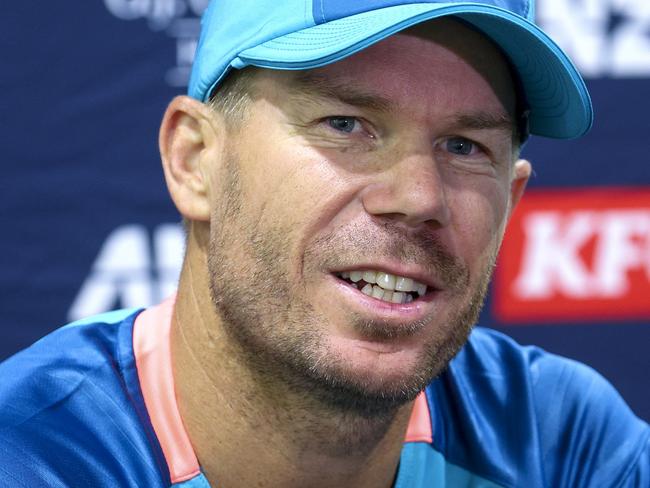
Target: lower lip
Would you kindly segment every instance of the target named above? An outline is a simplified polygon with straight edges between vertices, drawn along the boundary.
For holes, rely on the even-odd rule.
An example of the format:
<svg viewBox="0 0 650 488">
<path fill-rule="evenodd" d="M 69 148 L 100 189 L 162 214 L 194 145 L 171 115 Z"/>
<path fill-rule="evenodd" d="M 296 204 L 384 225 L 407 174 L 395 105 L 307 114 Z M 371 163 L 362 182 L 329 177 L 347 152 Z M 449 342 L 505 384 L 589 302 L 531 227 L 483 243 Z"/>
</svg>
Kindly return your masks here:
<svg viewBox="0 0 650 488">
<path fill-rule="evenodd" d="M 403 320 L 414 320 L 421 319 L 427 312 L 436 295 L 435 291 L 426 293 L 425 295 L 409 303 L 392 303 L 366 295 L 358 289 L 353 287 L 347 282 L 331 274 L 331 276 L 337 287 L 345 294 L 354 300 L 370 312 L 396 318 Z"/>
</svg>

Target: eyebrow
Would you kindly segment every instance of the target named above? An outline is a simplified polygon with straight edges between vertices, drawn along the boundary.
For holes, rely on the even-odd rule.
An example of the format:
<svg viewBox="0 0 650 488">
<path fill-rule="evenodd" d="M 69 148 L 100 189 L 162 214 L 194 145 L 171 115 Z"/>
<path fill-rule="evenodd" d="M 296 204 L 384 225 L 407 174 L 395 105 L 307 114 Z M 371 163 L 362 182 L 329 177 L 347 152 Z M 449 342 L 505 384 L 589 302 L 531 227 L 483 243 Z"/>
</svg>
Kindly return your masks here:
<svg viewBox="0 0 650 488">
<path fill-rule="evenodd" d="M 377 94 L 370 93 L 346 83 L 338 82 L 327 77 L 310 72 L 301 72 L 293 81 L 296 94 L 307 99 L 320 98 L 335 99 L 347 105 L 368 109 L 378 112 L 386 113 L 394 110 L 394 103 L 390 100 Z"/>
<path fill-rule="evenodd" d="M 495 114 L 483 111 L 478 111 L 459 115 L 458 115 L 452 119 L 452 125 L 459 128 L 474 130 L 494 130 L 513 131 L 515 126 L 511 117 L 506 114 Z"/>
<path fill-rule="evenodd" d="M 349 83 L 344 83 L 310 71 L 299 72 L 292 82 L 296 95 L 310 101 L 316 98 L 334 99 L 348 105 L 371 110 L 382 113 L 388 113 L 395 110 L 395 103 L 389 99 L 377 94 L 370 93 L 362 89 L 355 87 Z M 498 130 L 511 132 L 515 131 L 515 123 L 508 114 L 496 114 L 484 111 L 474 111 L 476 112 L 461 113 L 451 118 L 451 125 L 454 130 Z"/>
</svg>

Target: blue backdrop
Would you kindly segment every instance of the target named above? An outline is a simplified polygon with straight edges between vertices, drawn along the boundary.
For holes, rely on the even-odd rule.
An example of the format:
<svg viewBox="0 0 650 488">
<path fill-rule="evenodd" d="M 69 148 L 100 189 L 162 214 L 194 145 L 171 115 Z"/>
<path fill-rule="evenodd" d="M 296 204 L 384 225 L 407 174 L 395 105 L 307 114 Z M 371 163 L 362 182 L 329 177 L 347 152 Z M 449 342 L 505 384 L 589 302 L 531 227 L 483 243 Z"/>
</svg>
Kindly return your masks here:
<svg viewBox="0 0 650 488">
<path fill-rule="evenodd" d="M 0 136 L 3 170 L 0 179 L 0 214 L 2 233 L 0 241 L 0 360 L 69 320 L 115 307 L 147 305 L 173 291 L 183 251 L 178 215 L 167 197 L 157 151 L 157 130 L 165 106 L 174 95 L 184 92 L 205 0 L 89 0 L 82 2 L 23 2 L 5 2 L 0 9 Z M 596 111 L 596 123 L 590 135 L 578 141 L 552 141 L 533 138 L 523 153 L 537 168 L 530 187 L 537 191 L 561 188 L 572 194 L 582 188 L 606 189 L 613 187 L 633 188 L 638 192 L 650 192 L 650 122 L 650 3 L 645 0 L 539 0 L 538 18 L 556 40 L 566 48 L 588 80 Z M 482 324 L 499 328 L 524 343 L 532 343 L 591 364 L 613 382 L 639 416 L 650 420 L 649 357 L 650 311 L 624 317 L 617 312 L 629 308 L 629 296 L 607 302 L 612 312 L 588 321 L 557 315 L 549 320 L 505 320 L 494 308 L 500 290 L 495 288 L 481 318 Z M 650 225 L 639 224 L 634 239 L 639 256 L 632 274 L 638 300 L 650 300 Z M 636 208 L 650 223 L 650 206 L 647 199 Z"/>
</svg>

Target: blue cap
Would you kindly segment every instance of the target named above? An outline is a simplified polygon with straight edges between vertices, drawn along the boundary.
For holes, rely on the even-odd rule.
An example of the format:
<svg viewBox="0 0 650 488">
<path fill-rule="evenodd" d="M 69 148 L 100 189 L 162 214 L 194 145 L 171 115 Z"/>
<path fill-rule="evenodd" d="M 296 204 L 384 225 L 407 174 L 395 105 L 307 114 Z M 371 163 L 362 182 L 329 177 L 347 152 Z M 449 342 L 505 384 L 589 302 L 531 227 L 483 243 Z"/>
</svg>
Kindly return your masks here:
<svg viewBox="0 0 650 488">
<path fill-rule="evenodd" d="M 439 17 L 453 16 L 470 24 L 501 48 L 518 74 L 529 110 L 529 129 L 532 134 L 563 139 L 579 137 L 589 130 L 594 119 L 589 94 L 579 73 L 567 56 L 534 22 L 534 0 L 419 1 L 415 2 L 390 0 L 212 0 L 203 16 L 201 33 L 190 80 L 188 95 L 206 102 L 213 90 L 230 70 L 253 66 L 274 69 L 301 70 L 315 68 L 338 61 L 410 26 Z"/>
</svg>

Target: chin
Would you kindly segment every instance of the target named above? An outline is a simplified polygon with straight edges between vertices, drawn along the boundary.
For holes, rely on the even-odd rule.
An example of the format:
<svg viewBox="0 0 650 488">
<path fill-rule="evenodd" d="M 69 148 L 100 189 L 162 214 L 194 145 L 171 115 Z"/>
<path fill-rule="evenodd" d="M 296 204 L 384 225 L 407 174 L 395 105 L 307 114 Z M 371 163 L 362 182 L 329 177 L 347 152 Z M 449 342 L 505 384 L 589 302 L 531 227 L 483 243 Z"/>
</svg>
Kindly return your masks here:
<svg viewBox="0 0 650 488">
<path fill-rule="evenodd" d="M 427 384 L 416 377 L 404 375 L 393 375 L 389 378 L 374 375 L 345 374 L 323 375 L 314 379 L 314 396 L 318 399 L 330 410 L 334 410 L 340 413 L 356 415 L 367 418 L 380 416 L 391 415 L 400 407 L 415 399 L 418 394 Z"/>
<path fill-rule="evenodd" d="M 362 384 L 375 385 L 379 387 L 383 385 L 400 384 L 415 376 L 421 376 L 423 368 L 428 370 L 431 361 L 428 351 L 421 344 L 404 344 L 350 340 L 338 340 L 331 347 L 330 357 L 337 359 L 332 363 L 341 371 L 344 376 L 355 378 Z"/>
<path fill-rule="evenodd" d="M 417 395 L 435 376 L 438 372 L 425 351 L 413 351 L 398 349 L 388 353 L 385 347 L 362 345 L 356 344 L 343 347 L 339 344 L 328 352 L 327 359 L 315 364 L 308 373 L 312 384 L 312 391 L 327 407 L 352 414 L 353 413 L 366 417 L 388 414 L 405 404 L 415 399 Z"/>
</svg>

